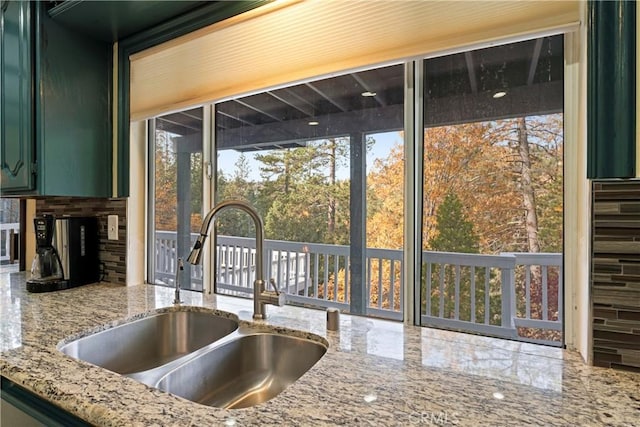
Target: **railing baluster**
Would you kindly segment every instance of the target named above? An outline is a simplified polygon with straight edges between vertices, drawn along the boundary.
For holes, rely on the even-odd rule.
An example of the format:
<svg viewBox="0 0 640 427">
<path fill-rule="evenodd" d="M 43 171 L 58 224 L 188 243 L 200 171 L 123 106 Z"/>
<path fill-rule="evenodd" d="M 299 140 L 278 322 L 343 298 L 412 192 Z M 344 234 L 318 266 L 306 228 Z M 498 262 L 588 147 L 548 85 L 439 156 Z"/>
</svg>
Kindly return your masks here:
<svg viewBox="0 0 640 427">
<path fill-rule="evenodd" d="M 455 319 L 459 319 L 460 317 L 460 280 L 461 270 L 460 265 L 455 265 L 455 297 L 454 301 L 455 307 Z"/>
<path fill-rule="evenodd" d="M 314 296 L 315 298 L 319 298 L 318 286 L 319 280 L 319 257 L 320 257 L 319 253 L 315 253 L 314 256 L 314 276 L 313 280 Z M 326 297 L 326 292 L 324 295 L 323 293 L 323 298 Z"/>
<path fill-rule="evenodd" d="M 294 257 L 295 266 L 294 275 L 295 273 L 294 280 L 295 280 L 297 293 L 299 293 L 300 272 L 300 257 L 301 253 L 295 252 L 295 259 Z M 304 286 L 302 290 L 304 295 L 305 291 L 305 286 L 303 282 L 302 286 Z"/>
<path fill-rule="evenodd" d="M 390 282 L 389 291 L 389 309 L 394 310 L 395 310 L 394 300 L 395 288 L 396 284 L 395 283 L 395 262 L 394 260 L 390 260 L 390 271 L 389 284 Z"/>
<path fill-rule="evenodd" d="M 475 266 L 471 266 L 470 269 L 470 322 L 475 323 L 476 321 L 476 301 L 475 278 Z"/>
<path fill-rule="evenodd" d="M 366 259 L 367 264 L 366 277 L 365 283 L 366 281 L 366 295 L 368 295 L 368 297 L 367 306 L 371 306 L 371 299 L 372 295 L 371 290 L 371 279 L 372 263 L 372 259 L 368 257 Z"/>
<path fill-rule="evenodd" d="M 275 277 L 276 283 L 278 286 L 281 282 L 281 252 L 282 251 L 278 250 L 273 252 L 277 253 L 276 257 L 271 258 L 270 262 L 273 263 L 275 262 L 275 271 L 276 269 Z"/>
<path fill-rule="evenodd" d="M 345 257 L 345 302 L 348 303 L 350 302 L 350 282 L 349 284 L 350 276 L 350 258 L 347 254 Z"/>
<path fill-rule="evenodd" d="M 440 293 L 439 298 L 439 317 L 443 318 L 444 316 L 444 287 L 445 269 L 445 265 L 443 264 L 439 264 L 440 273 L 439 278 L 439 289 Z"/>
<path fill-rule="evenodd" d="M 488 265 L 484 267 L 485 273 L 485 319 L 484 323 L 488 325 L 490 322 L 490 279 L 491 269 Z"/>
<path fill-rule="evenodd" d="M 432 306 L 431 302 L 432 294 L 432 264 L 429 262 L 427 262 L 427 271 L 425 281 L 426 279 L 426 313 L 424 314 L 431 316 L 432 314 Z"/>
<path fill-rule="evenodd" d="M 240 276 L 242 273 L 239 260 L 240 256 L 240 253 L 242 246 L 236 245 L 234 245 L 233 250 L 233 259 L 234 273 L 232 281 L 232 284 L 240 286 L 239 285 L 241 284 L 240 280 Z"/>
<path fill-rule="evenodd" d="M 337 260 L 335 255 L 328 255 L 329 261 L 329 266 L 330 272 L 329 277 L 331 277 L 331 271 L 333 274 L 333 281 L 334 287 L 333 300 L 334 302 L 338 300 L 339 287 L 339 283 L 338 278 L 335 271 L 336 265 Z M 331 259 L 333 259 L 333 269 L 331 269 Z"/>
<path fill-rule="evenodd" d="M 325 253 L 323 253 L 324 261 L 324 286 L 325 298 L 326 300 L 330 300 L 328 294 L 329 272 L 328 273 L 329 267 L 329 255 Z M 334 294 L 336 293 L 335 284 L 334 285 Z"/>
<path fill-rule="evenodd" d="M 237 291 L 229 292 L 233 295 L 250 295 L 245 290 L 252 288 L 253 283 L 251 280 L 251 273 L 252 267 L 251 250 L 242 240 L 237 245 L 239 249 L 239 256 L 240 260 L 238 268 L 239 276 L 239 281 L 238 285 L 243 291 Z"/>
<path fill-rule="evenodd" d="M 309 285 L 311 285 L 311 255 L 308 251 L 304 255 L 304 296 L 309 297 Z M 319 298 L 317 293 L 313 296 L 316 298 Z"/>
<path fill-rule="evenodd" d="M 227 264 L 228 264 L 227 260 L 228 246 L 224 245 L 221 253 L 220 264 L 220 274 L 219 281 L 223 283 L 226 283 L 227 271 Z"/>
<path fill-rule="evenodd" d="M 337 267 L 338 272 L 343 271 L 343 274 L 341 279 L 344 285 L 343 292 L 343 297 L 341 301 L 345 303 L 348 301 L 347 292 L 348 294 L 348 280 L 347 282 L 348 276 L 348 272 L 346 268 L 347 262 L 347 256 L 343 254 L 339 256 L 340 260 L 340 262 L 338 268 Z"/>
<path fill-rule="evenodd" d="M 383 291 L 382 280 L 383 273 L 382 264 L 382 258 L 378 258 L 378 308 L 382 308 Z"/>
<path fill-rule="evenodd" d="M 231 284 L 231 278 L 230 274 L 232 274 L 231 271 L 230 259 L 231 253 L 231 248 L 229 244 L 228 243 L 225 247 L 224 256 L 224 267 L 223 274 L 224 272 L 224 277 L 222 281 L 224 284 L 229 285 Z M 237 294 L 234 292 L 229 292 L 233 295 Z"/>
<path fill-rule="evenodd" d="M 245 246 L 246 250 L 247 266 L 247 273 L 246 275 L 247 279 L 245 288 L 249 289 L 253 287 L 253 282 L 252 277 L 254 258 L 253 254 L 253 250 L 251 247 Z M 270 266 L 267 262 L 267 271 L 266 273 L 268 278 L 272 278 L 271 273 Z M 267 253 L 270 253 L 271 249 L 267 249 Z"/>
<path fill-rule="evenodd" d="M 548 320 L 548 273 L 547 266 L 542 266 L 542 320 Z"/>
<path fill-rule="evenodd" d="M 531 317 L 531 275 L 529 266 L 524 266 L 525 274 L 525 288 L 526 296 L 525 294 L 526 314 L 525 318 L 530 319 Z"/>
<path fill-rule="evenodd" d="M 404 309 L 404 286 L 402 285 L 404 282 L 404 268 L 402 268 L 402 261 L 399 262 L 400 266 L 399 270 L 400 272 L 400 284 L 399 282 L 400 290 L 400 303 L 398 306 L 398 311 L 402 312 Z"/>
</svg>

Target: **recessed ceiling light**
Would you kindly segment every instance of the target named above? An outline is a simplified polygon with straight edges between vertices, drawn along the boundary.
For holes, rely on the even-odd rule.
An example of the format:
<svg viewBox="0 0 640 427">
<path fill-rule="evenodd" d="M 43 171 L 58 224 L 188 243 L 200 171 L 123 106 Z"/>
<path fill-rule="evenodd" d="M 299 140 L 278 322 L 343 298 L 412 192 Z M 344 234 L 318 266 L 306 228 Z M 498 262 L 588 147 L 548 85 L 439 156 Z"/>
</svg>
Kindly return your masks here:
<svg viewBox="0 0 640 427">
<path fill-rule="evenodd" d="M 319 122 L 317 121 L 309 121 L 308 124 L 310 126 L 315 126 L 319 125 Z"/>
<path fill-rule="evenodd" d="M 373 97 L 377 95 L 377 93 L 376 92 L 366 91 L 362 93 L 361 92 L 361 96 L 366 97 Z"/>
<path fill-rule="evenodd" d="M 500 400 L 504 399 L 505 396 L 502 393 L 498 392 L 494 392 L 493 395 L 494 398 Z"/>
<path fill-rule="evenodd" d="M 499 91 L 493 94 L 493 98 L 498 99 L 503 97 L 508 93 L 504 91 Z"/>
</svg>

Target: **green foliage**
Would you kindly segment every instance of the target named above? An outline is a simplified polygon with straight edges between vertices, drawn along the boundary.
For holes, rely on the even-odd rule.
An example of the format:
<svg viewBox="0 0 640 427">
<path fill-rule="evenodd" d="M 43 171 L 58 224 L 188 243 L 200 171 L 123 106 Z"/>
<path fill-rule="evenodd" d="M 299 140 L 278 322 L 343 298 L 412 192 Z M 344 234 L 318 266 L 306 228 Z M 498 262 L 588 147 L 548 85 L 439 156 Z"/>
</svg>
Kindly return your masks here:
<svg viewBox="0 0 640 427">
<path fill-rule="evenodd" d="M 232 199 L 238 199 L 243 200 L 256 207 L 256 186 L 256 185 L 248 180 L 249 173 L 246 159 L 244 156 L 240 156 L 234 167 L 232 178 L 227 178 L 227 175 L 221 170 L 218 171 L 218 178 L 216 183 L 217 189 L 217 202 Z M 221 235 L 226 235 L 242 237 L 249 237 L 255 235 L 255 228 L 252 220 L 247 214 L 239 210 L 234 209 L 222 212 L 216 217 L 217 233 Z M 264 212 L 257 208 L 262 216 L 264 219 Z"/>
<path fill-rule="evenodd" d="M 202 192 L 203 187 L 202 178 L 203 180 L 202 171 L 202 153 L 192 153 L 190 156 L 191 169 L 190 180 L 191 204 L 191 213 L 196 214 L 202 212 L 202 199 L 203 201 Z"/>
<path fill-rule="evenodd" d="M 454 193 L 449 192 L 445 197 L 443 202 L 437 209 L 436 217 L 437 221 L 435 236 L 429 240 L 429 248 L 434 251 L 439 251 L 469 253 L 477 253 L 479 247 L 477 234 L 475 233 L 473 223 L 465 218 L 461 201 Z"/>
</svg>

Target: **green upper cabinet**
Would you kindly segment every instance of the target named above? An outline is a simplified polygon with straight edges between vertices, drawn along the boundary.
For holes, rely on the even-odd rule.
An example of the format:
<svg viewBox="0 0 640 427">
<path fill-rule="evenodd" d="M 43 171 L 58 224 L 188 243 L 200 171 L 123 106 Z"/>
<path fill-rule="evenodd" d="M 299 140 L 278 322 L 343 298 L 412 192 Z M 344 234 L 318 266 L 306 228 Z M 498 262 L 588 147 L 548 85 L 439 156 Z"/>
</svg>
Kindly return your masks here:
<svg viewBox="0 0 640 427">
<path fill-rule="evenodd" d="M 0 18 L 1 45 L 0 58 L 2 72 L 0 76 L 1 83 L 0 100 L 1 176 L 2 190 L 29 191 L 34 188 L 33 160 L 33 121 L 32 106 L 33 88 L 31 79 L 32 69 L 31 24 L 32 26 L 29 4 L 25 2 L 11 2 L 2 0 L 1 6 L 2 14 Z"/>
<path fill-rule="evenodd" d="M 78 34 L 53 21 L 47 14 L 44 2 L 2 1 L 2 127 L 1 138 L 2 195 L 110 197 L 112 193 L 111 80 L 112 66 L 111 44 Z"/>
<path fill-rule="evenodd" d="M 587 99 L 588 121 L 588 179 L 631 178 L 636 176 L 636 130 L 636 55 L 636 2 L 619 0 L 611 1 L 599 1 L 589 0 L 588 5 L 588 88 Z"/>
</svg>

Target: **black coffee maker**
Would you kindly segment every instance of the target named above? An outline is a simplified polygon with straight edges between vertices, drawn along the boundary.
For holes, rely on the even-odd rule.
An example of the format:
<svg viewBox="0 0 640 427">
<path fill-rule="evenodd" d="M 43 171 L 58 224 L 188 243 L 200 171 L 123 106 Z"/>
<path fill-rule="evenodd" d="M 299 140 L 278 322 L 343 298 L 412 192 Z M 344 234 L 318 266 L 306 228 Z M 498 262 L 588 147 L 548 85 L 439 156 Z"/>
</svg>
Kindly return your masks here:
<svg viewBox="0 0 640 427">
<path fill-rule="evenodd" d="M 32 263 L 31 272 L 31 278 L 26 282 L 28 291 L 33 292 L 45 292 L 63 289 L 67 289 L 67 282 L 64 278 L 64 274 L 62 264 L 59 253 L 53 244 L 55 221 L 54 217 L 50 215 L 43 216 L 34 218 L 34 223 L 36 239 L 36 253 Z"/>
<path fill-rule="evenodd" d="M 34 218 L 34 222 L 36 234 L 36 252 L 31 271 L 31 277 L 27 282 L 27 290 L 31 292 L 46 292 L 65 289 L 100 281 L 99 244 L 99 233 L 97 217 L 65 217 L 55 218 L 49 215 Z"/>
</svg>

